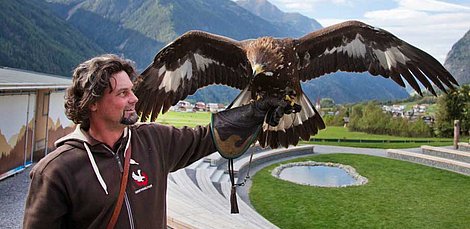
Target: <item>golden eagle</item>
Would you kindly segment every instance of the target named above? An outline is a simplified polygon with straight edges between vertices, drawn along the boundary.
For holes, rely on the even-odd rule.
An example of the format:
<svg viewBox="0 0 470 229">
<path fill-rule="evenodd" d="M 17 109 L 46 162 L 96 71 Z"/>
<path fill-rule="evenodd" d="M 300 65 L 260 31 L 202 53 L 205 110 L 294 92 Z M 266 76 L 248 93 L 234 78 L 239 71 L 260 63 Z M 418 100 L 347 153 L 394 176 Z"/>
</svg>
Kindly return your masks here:
<svg viewBox="0 0 470 229">
<path fill-rule="evenodd" d="M 257 138 L 263 147 L 268 145 L 273 148 L 297 144 L 300 138 L 307 140 L 325 126 L 319 113 L 302 91 L 300 82 L 319 77 L 325 74 L 338 71 L 357 72 L 367 72 L 389 78 L 405 88 L 404 79 L 420 94 L 422 94 L 417 80 L 432 94 L 436 94 L 431 83 L 444 91 L 458 84 L 449 72 L 433 57 L 421 50 L 401 40 L 387 31 L 356 21 L 347 21 L 311 33 L 298 39 L 287 38 L 279 39 L 268 37 L 239 41 L 201 31 L 191 31 L 184 34 L 159 51 L 153 62 L 138 78 L 134 92 L 139 98 L 136 108 L 144 118 L 150 116 L 153 121 L 160 112 L 165 113 L 170 107 L 202 87 L 212 84 L 223 84 L 243 90 L 229 106 L 237 107 L 264 96 L 277 96 L 282 99 L 287 95 L 293 98 L 293 102 L 301 106 L 301 111 L 282 116 L 278 126 L 274 127 L 264 124 L 262 133 Z"/>
</svg>

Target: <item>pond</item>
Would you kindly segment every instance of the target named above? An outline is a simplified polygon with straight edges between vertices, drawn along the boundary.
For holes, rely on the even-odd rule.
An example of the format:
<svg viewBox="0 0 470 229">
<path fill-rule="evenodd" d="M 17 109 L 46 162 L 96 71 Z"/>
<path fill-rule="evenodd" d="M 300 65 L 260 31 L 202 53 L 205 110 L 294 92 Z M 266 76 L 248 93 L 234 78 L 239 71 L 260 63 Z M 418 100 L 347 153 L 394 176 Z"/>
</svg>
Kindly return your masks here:
<svg viewBox="0 0 470 229">
<path fill-rule="evenodd" d="M 286 164 L 280 166 L 273 170 L 273 175 L 280 179 L 290 181 L 299 184 L 324 187 L 343 187 L 355 185 L 361 185 L 367 183 L 367 178 L 360 176 L 351 166 L 332 163 L 328 163 L 308 161 L 309 162 L 301 162 Z"/>
</svg>

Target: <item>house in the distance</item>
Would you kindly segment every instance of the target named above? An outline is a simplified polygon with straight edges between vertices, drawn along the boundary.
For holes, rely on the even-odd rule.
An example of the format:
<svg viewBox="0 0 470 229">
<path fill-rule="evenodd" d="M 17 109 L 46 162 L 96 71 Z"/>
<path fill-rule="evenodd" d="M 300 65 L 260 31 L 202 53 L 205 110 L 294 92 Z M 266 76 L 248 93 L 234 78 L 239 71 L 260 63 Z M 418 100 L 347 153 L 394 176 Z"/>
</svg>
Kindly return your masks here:
<svg viewBox="0 0 470 229">
<path fill-rule="evenodd" d="M 54 142 L 59 138 L 72 131 L 72 122 L 67 119 L 64 113 L 64 101 L 65 89 L 72 83 L 71 79 L 53 75 L 8 68 L 0 68 L 0 180 L 21 170 L 43 157 L 54 148 Z"/>
</svg>

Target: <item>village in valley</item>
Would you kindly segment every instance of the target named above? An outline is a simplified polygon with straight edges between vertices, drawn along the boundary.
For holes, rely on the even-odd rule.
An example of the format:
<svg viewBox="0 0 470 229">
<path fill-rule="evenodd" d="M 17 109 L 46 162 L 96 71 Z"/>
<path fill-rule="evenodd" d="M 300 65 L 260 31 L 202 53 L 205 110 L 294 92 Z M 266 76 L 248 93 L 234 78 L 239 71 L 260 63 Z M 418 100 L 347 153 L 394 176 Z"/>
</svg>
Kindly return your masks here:
<svg viewBox="0 0 470 229">
<path fill-rule="evenodd" d="M 430 104 L 415 104 L 408 108 L 407 107 L 406 105 L 396 104 L 392 105 L 382 105 L 382 111 L 390 113 L 394 117 L 401 117 L 406 118 L 409 120 L 416 120 L 420 118 L 426 123 L 431 126 L 434 121 L 434 118 L 432 114 L 428 111 Z"/>
<path fill-rule="evenodd" d="M 213 113 L 221 111 L 225 109 L 226 107 L 224 104 L 220 103 L 213 103 L 197 102 L 194 104 L 190 103 L 192 102 L 185 101 L 181 100 L 183 101 L 179 101 L 176 105 L 171 107 L 170 109 L 171 111 L 182 112 L 209 112 Z"/>
<path fill-rule="evenodd" d="M 436 106 L 433 104 L 428 104 L 424 103 L 420 104 L 409 104 L 397 103 L 390 105 L 381 105 L 381 108 L 384 113 L 388 113 L 392 115 L 392 117 L 398 117 L 405 118 L 411 121 L 421 119 L 427 124 L 431 126 L 435 121 L 434 114 L 430 111 L 432 106 Z M 227 106 L 221 103 L 206 103 L 201 101 L 194 103 L 188 101 L 182 100 L 175 105 L 170 108 L 171 111 L 180 112 L 209 112 L 213 113 L 221 111 L 227 108 Z M 315 104 L 315 108 L 320 111 L 322 116 L 327 115 L 335 116 L 340 115 L 340 111 L 332 111 L 331 107 L 322 107 L 322 104 L 318 98 Z M 349 117 L 344 116 L 343 119 L 346 126 L 349 121 Z"/>
</svg>

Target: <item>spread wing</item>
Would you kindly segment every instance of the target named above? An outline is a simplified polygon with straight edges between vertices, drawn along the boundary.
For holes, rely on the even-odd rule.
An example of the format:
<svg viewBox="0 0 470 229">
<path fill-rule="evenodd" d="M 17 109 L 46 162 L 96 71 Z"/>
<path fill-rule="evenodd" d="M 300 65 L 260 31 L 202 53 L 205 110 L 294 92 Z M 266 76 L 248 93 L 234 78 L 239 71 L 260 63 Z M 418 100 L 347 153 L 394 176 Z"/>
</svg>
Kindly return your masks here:
<svg viewBox="0 0 470 229">
<path fill-rule="evenodd" d="M 165 113 L 170 107 L 202 87 L 212 84 L 222 84 L 241 89 L 245 88 L 249 81 L 251 70 L 251 66 L 246 57 L 245 52 L 241 47 L 240 42 L 223 37 L 200 31 L 190 31 L 178 38 L 158 52 L 153 62 L 137 79 L 134 90 L 136 95 L 139 99 L 135 109 L 144 117 L 148 117 L 151 113 L 151 120 L 154 120 L 160 112 Z"/>
<path fill-rule="evenodd" d="M 403 87 L 405 87 L 404 79 L 421 95 L 421 91 L 416 79 L 429 91 L 436 96 L 436 94 L 432 87 L 431 82 L 443 91 L 446 91 L 445 86 L 449 88 L 454 88 L 453 85 L 459 85 L 453 77 L 437 60 L 425 52 L 401 40 L 385 30 L 379 29 L 357 21 L 348 21 L 313 32 L 297 40 L 296 51 L 300 59 L 298 67 L 301 80 L 305 81 L 329 73 L 338 71 L 359 72 L 363 72 L 367 71 L 374 75 L 382 75 L 383 77 L 390 78 Z"/>
</svg>

